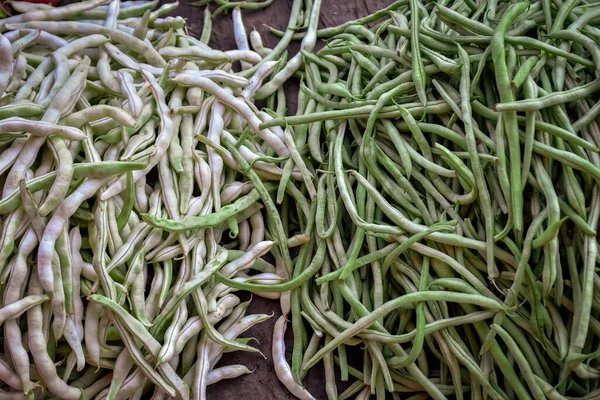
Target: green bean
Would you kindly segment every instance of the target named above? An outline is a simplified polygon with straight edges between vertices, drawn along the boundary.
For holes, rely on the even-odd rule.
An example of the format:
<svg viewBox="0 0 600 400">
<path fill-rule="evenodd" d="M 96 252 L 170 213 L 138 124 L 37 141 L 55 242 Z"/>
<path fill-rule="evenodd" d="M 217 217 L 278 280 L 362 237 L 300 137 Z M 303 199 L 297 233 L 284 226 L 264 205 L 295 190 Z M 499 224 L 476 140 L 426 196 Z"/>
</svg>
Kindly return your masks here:
<svg viewBox="0 0 600 400">
<path fill-rule="evenodd" d="M 0 106 L 0 119 L 4 119 L 10 117 L 30 117 L 41 116 L 45 112 L 44 108 L 36 104 L 25 101 L 26 102 L 18 102 L 6 105 Z"/>
<path fill-rule="evenodd" d="M 95 164 L 91 163 L 78 163 L 73 165 L 73 178 L 78 179 L 85 176 L 97 178 L 109 177 L 113 175 L 131 170 L 135 170 L 142 169 L 145 165 L 144 163 L 111 161 L 108 161 Z M 49 188 L 52 184 L 56 176 L 56 172 L 51 172 L 42 176 L 33 179 L 27 182 L 27 187 L 32 193 Z M 19 195 L 18 191 L 14 191 L 8 196 L 0 202 L 0 213 L 8 213 L 17 209 L 19 205 Z"/>
<path fill-rule="evenodd" d="M 176 221 L 156 217 L 150 214 L 142 214 L 142 218 L 150 224 L 158 228 L 166 230 L 170 232 L 184 232 L 189 230 L 216 226 L 223 222 L 227 219 L 234 216 L 254 204 L 260 197 L 257 189 L 253 189 L 250 193 L 230 205 L 223 206 L 218 213 L 194 217 L 186 217 L 182 220 Z M 264 186 L 269 190 L 275 190 L 274 185 L 268 184 Z"/>
<path fill-rule="evenodd" d="M 5 26 L 10 29 L 40 29 L 49 33 L 60 34 L 82 34 L 91 35 L 95 34 L 110 35 L 113 40 L 119 43 L 125 44 L 138 53 L 144 56 L 151 65 L 158 67 L 162 67 L 166 64 L 164 60 L 155 49 L 143 41 L 131 35 L 116 29 L 112 29 L 85 22 L 67 22 L 39 21 L 26 21 L 28 22 L 6 24 Z"/>
<path fill-rule="evenodd" d="M 104 0 L 93 0 L 87 3 L 77 4 L 70 4 L 66 6 L 55 8 L 48 10 L 37 10 L 3 19 L 0 23 L 0 27 L 4 26 L 7 24 L 24 22 L 28 21 L 45 20 L 60 20 L 66 17 L 80 13 L 80 12 L 89 10 L 104 3 Z"/>
<path fill-rule="evenodd" d="M 47 345 L 43 331 L 43 320 L 41 307 L 38 305 L 30 309 L 27 314 L 29 346 L 37 366 L 37 369 L 48 388 L 52 393 L 65 398 L 74 399 L 79 399 L 81 394 L 80 389 L 68 385 L 58 377 L 54 363 L 47 351 Z M 37 278 L 37 274 L 33 273 L 29 285 L 29 291 L 30 295 L 41 294 L 42 288 Z"/>
<path fill-rule="evenodd" d="M 503 115 L 508 143 L 510 160 L 509 174 L 511 178 L 511 205 L 513 224 L 513 229 L 517 237 L 517 241 L 520 242 L 523 226 L 521 179 L 521 156 L 520 147 L 518 139 L 518 129 L 516 116 L 516 112 L 512 111 L 505 111 Z M 504 103 L 512 102 L 514 98 L 510 84 L 505 58 L 504 41 L 504 36 L 510 25 L 513 19 L 527 8 L 528 4 L 524 2 L 516 4 L 507 11 L 495 31 L 493 36 L 492 47 L 492 56 L 495 68 L 495 72 L 496 82 L 498 86 L 501 100 Z"/>
<path fill-rule="evenodd" d="M 295 125 L 334 119 L 367 118 L 374 106 L 362 106 L 345 110 L 339 110 L 325 111 L 319 114 L 305 115 L 277 118 L 264 122 L 260 126 L 265 129 L 274 126 Z M 442 114 L 448 111 L 449 107 L 445 102 L 439 101 L 429 101 L 427 111 L 433 114 Z M 382 108 L 379 114 L 380 118 L 396 118 L 400 116 L 400 113 L 395 106 L 388 106 Z M 402 106 L 414 116 L 418 117 L 422 116 L 424 109 L 419 103 L 409 103 Z M 383 85 L 378 86 L 383 88 Z"/>
<path fill-rule="evenodd" d="M 572 135 L 568 130 L 559 127 L 545 122 L 539 121 L 536 118 L 535 124 L 535 128 L 544 132 L 550 133 L 584 148 L 591 151 L 598 151 L 596 146 L 577 136 Z M 473 110 L 477 113 L 493 120 L 497 120 L 499 118 L 499 114 L 486 107 L 481 103 L 476 100 L 472 102 Z M 517 116 L 517 122 L 522 125 L 526 125 L 526 117 Z"/>
<path fill-rule="evenodd" d="M 218 271 L 216 274 L 217 279 L 228 286 L 243 290 L 263 292 L 282 292 L 294 289 L 301 286 L 321 268 L 326 246 L 323 240 L 319 246 L 316 254 L 308 268 L 288 282 L 270 285 L 265 285 L 239 282 L 228 278 Z"/>
<path fill-rule="evenodd" d="M 123 205 L 119 214 L 117 218 L 117 226 L 119 231 L 121 231 L 128 221 L 134 205 L 135 188 L 133 179 L 133 175 L 131 171 L 127 171 L 127 187 L 123 201 Z"/>
<path fill-rule="evenodd" d="M 285 348 L 284 337 L 287 324 L 286 316 L 281 316 L 276 323 L 273 334 L 273 350 L 274 360 L 276 363 L 275 371 L 279 379 L 286 387 L 292 393 L 297 397 L 304 400 L 315 399 L 309 392 L 294 380 L 290 368 L 285 359 Z"/>
<path fill-rule="evenodd" d="M 82 140 L 86 135 L 79 129 L 62 126 L 56 124 L 40 121 L 32 122 L 20 117 L 12 117 L 0 120 L 0 128 L 4 132 L 18 132 L 25 131 L 38 136 L 44 136 L 55 135 L 68 140 Z"/>
<path fill-rule="evenodd" d="M 470 65 L 467 54 L 459 47 L 459 54 L 462 62 L 461 73 L 461 94 L 462 100 L 461 104 L 462 118 L 465 125 L 467 144 L 477 188 L 479 192 L 482 213 L 484 214 L 487 246 L 488 278 L 494 280 L 498 275 L 498 271 L 494 263 L 493 226 L 493 217 L 491 213 L 491 208 L 490 199 L 483 175 L 483 172 L 477 152 L 475 140 L 472 129 L 471 110 L 471 106 L 468 100 L 468 95 L 471 85 L 469 81 L 469 69 Z"/>
<path fill-rule="evenodd" d="M 29 309 L 46 301 L 49 300 L 49 296 L 45 295 L 31 295 L 17 301 L 0 309 L 0 321 L 5 321 L 9 319 L 13 319 L 18 317 Z"/>
<path fill-rule="evenodd" d="M 59 161 L 58 165 L 57 174 L 53 184 L 45 200 L 40 206 L 38 212 L 42 217 L 50 213 L 59 203 L 63 201 L 67 194 L 68 189 L 73 176 L 72 158 L 63 140 L 56 137 L 50 137 L 50 143 Z"/>
<path fill-rule="evenodd" d="M 581 308 L 577 310 L 574 318 L 576 318 L 578 330 L 575 332 L 575 336 L 571 338 L 569 349 L 570 352 L 577 351 L 583 347 L 583 342 L 589 321 L 589 312 L 591 305 L 590 292 L 585 288 L 589 288 L 591 283 L 584 280 L 584 286 L 582 290 L 583 295 L 581 301 Z M 590 273 L 590 261 L 593 257 L 595 260 L 596 248 L 596 240 L 590 241 L 586 239 L 589 253 L 585 254 L 584 275 L 589 277 Z M 595 229 L 598 222 L 598 212 L 597 207 L 593 207 L 590 213 L 589 220 L 590 226 Z M 591 195 L 597 196 L 597 192 Z"/>
<path fill-rule="evenodd" d="M 427 105 L 427 98 L 425 93 L 425 89 L 427 77 L 426 74 L 421 57 L 420 50 L 418 29 L 420 25 L 419 16 L 418 4 L 416 0 L 410 1 L 411 15 L 411 40 L 412 66 L 412 78 L 419 100 L 425 108 Z"/>
<path fill-rule="evenodd" d="M 431 50 L 424 46 L 421 46 L 421 52 L 425 53 L 431 62 L 432 61 L 441 71 L 451 75 L 458 75 L 459 69 L 459 65 L 455 61 L 448 58 Z"/>
<path fill-rule="evenodd" d="M 593 81 L 573 89 L 560 92 L 556 92 L 540 98 L 532 100 L 522 100 L 514 102 L 508 98 L 501 103 L 495 105 L 494 107 L 495 111 L 505 112 L 520 111 L 535 111 L 552 106 L 582 99 L 596 92 L 600 89 L 600 80 L 595 80 Z"/>
<path fill-rule="evenodd" d="M 514 88 L 519 88 L 525 81 L 527 77 L 530 73 L 538 61 L 538 56 L 530 56 L 526 61 L 522 63 L 517 71 L 514 75 L 510 85 Z"/>
</svg>

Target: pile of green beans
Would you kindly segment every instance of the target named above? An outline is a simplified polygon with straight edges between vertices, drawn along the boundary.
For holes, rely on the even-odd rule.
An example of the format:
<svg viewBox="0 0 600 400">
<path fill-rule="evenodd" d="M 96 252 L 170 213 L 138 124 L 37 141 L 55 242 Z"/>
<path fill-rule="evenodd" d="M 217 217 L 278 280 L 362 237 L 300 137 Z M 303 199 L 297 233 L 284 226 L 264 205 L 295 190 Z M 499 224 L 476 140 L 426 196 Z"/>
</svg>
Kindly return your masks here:
<svg viewBox="0 0 600 400">
<path fill-rule="evenodd" d="M 249 328 L 270 318 L 273 313 L 246 315 L 249 303 L 236 295 L 237 288 L 221 282 L 220 277 L 237 283 L 280 284 L 292 277 L 290 249 L 307 241 L 299 226 L 306 226 L 307 217 L 283 218 L 270 197 L 282 175 L 288 175 L 290 184 L 282 193 L 287 208 L 303 196 L 294 183 L 307 177 L 308 169 L 301 162 L 284 169 L 280 164 L 297 156 L 294 142 L 278 128 L 259 128 L 274 117 L 256 108 L 251 101 L 266 76 L 278 65 L 247 46 L 225 52 L 208 47 L 210 25 L 199 40 L 187 34 L 183 18 L 164 16 L 178 6 L 171 2 L 156 9 L 157 1 L 92 0 L 59 7 L 16 1 L 9 2 L 16 15 L 0 20 L 0 299 L 0 399 L 205 399 L 207 385 L 253 372 L 247 366 L 219 364 L 224 353 L 238 350 L 261 355 L 248 338 L 241 337 Z M 241 16 L 236 8 L 236 35 L 247 42 L 240 30 Z M 252 291 L 261 297 L 280 299 L 280 293 Z M 236 73 L 234 67 L 241 65 L 246 73 Z M 275 257 L 261 259 L 268 252 Z"/>
<path fill-rule="evenodd" d="M 583 0 L 516 2 L 468 0 L 430 2 L 401 0 L 374 15 L 315 33 L 327 43 L 316 54 L 303 49 L 297 112 L 262 123 L 261 128 L 281 127 L 293 135 L 297 149 L 314 175 L 315 199 L 308 184 L 300 187 L 314 213 L 308 251 L 301 248 L 295 267 L 295 276 L 314 275 L 299 286 L 286 284 L 276 286 L 291 291 L 294 338 L 289 389 L 300 385 L 309 368 L 324 362 L 327 399 L 407 398 L 590 399 L 600 396 L 600 289 L 597 229 L 600 216 L 600 45 L 600 5 Z M 305 31 L 297 13 L 285 32 L 271 30 L 285 41 L 308 38 L 316 32 Z M 263 286 L 226 282 L 237 287 L 257 290 Z M 298 398 L 313 398 L 296 390 Z"/>
<path fill-rule="evenodd" d="M 527 2 L 484 0 L 398 1 L 372 15 L 334 27 L 318 29 L 321 0 L 293 0 L 287 29 L 273 48 L 265 47 L 258 31 L 246 32 L 241 12 L 269 5 L 269 1 L 216 1 L 223 18 L 232 17 L 237 50 L 210 49 L 213 16 L 207 6 L 200 40 L 187 35 L 183 18 L 165 16 L 177 3 L 154 9 L 156 2 L 92 0 L 57 8 L 15 1 L 9 3 L 20 14 L 0 20 L 0 282 L 1 306 L 0 398 L 117 399 L 205 399 L 208 384 L 252 372 L 245 366 L 214 367 L 226 351 L 259 352 L 239 335 L 271 314 L 246 315 L 247 303 L 231 292 L 244 291 L 279 301 L 282 314 L 273 326 L 272 355 L 275 373 L 290 393 L 301 399 L 390 399 L 591 399 L 600 396 L 600 311 L 597 228 L 600 217 L 600 5 L 588 0 L 545 0 Z M 325 394 L 309 393 L 303 383 L 310 369 L 323 361 Z M 297 110 L 289 110 L 284 85 L 298 84 Z M 290 362 L 286 360 L 285 335 L 289 320 L 294 339 Z M 302 40 L 298 53 L 287 55 L 291 41 Z M 327 43 L 315 52 L 319 38 Z"/>
</svg>

